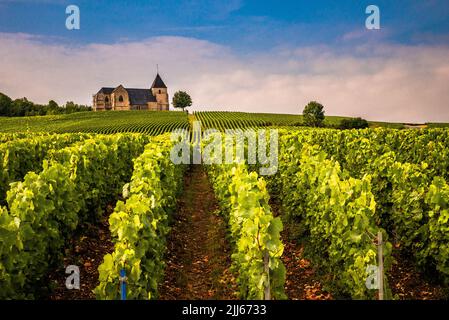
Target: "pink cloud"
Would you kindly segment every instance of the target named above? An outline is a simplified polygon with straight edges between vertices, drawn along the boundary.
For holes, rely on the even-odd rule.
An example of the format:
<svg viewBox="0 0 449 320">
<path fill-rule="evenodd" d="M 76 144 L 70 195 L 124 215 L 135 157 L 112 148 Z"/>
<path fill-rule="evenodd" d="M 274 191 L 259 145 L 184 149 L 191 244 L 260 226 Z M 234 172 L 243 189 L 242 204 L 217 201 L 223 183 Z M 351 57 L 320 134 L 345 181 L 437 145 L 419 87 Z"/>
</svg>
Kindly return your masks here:
<svg viewBox="0 0 449 320">
<path fill-rule="evenodd" d="M 449 47 L 400 46 L 367 44 L 347 50 L 336 50 L 326 46 L 286 49 L 274 49 L 246 56 L 238 55 L 229 48 L 205 41 L 179 37 L 158 37 L 135 42 L 121 42 L 113 44 L 93 44 L 82 46 L 69 46 L 57 41 L 50 42 L 29 35 L 0 33 L 0 90 L 14 98 L 25 96 L 34 101 L 44 103 L 53 98 L 60 103 L 70 100 L 90 104 L 92 96 L 101 86 L 115 86 L 120 84 L 131 87 L 147 87 L 152 83 L 157 63 L 172 95 L 179 88 L 190 92 L 194 101 L 193 110 L 235 110 L 255 112 L 300 113 L 309 100 L 320 100 L 325 106 L 327 114 L 334 115 L 360 116 L 373 120 L 398 121 L 402 122 L 449 121 Z"/>
</svg>

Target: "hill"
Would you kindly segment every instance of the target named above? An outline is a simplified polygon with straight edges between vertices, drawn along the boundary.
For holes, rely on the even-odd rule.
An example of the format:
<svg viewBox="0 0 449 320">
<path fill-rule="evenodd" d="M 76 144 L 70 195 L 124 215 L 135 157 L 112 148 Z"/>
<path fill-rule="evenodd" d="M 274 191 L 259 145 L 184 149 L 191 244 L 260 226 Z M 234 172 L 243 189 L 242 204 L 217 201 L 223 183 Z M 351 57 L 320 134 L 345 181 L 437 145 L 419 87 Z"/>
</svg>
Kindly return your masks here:
<svg viewBox="0 0 449 320">
<path fill-rule="evenodd" d="M 186 114 L 182 112 L 164 112 L 122 111 L 120 112 L 84 112 L 60 115 L 21 117 L 10 118 L 0 117 L 0 132 L 42 132 L 65 133 L 75 132 L 98 133 L 106 134 L 122 132 L 133 132 L 144 133 L 152 135 L 157 135 L 177 129 L 189 127 L 188 119 Z"/>
<path fill-rule="evenodd" d="M 64 133 L 76 132 L 97 133 L 139 132 L 151 135 L 156 135 L 171 131 L 175 129 L 189 128 L 189 119 L 186 113 L 175 111 L 152 112 L 136 111 L 116 111 L 114 112 L 82 112 L 70 114 L 26 117 L 0 117 L 0 132 L 41 132 Z M 190 116 L 190 120 L 202 120 L 202 129 L 213 128 L 221 130 L 228 129 L 265 127 L 298 127 L 303 125 L 303 115 L 235 112 L 215 111 L 209 112 L 196 112 Z M 401 129 L 407 127 L 403 124 L 371 121 L 369 126 Z M 325 125 L 331 127 L 337 127 L 342 119 L 348 117 L 334 116 L 326 116 Z M 443 127 L 449 125 L 441 123 L 425 124 L 426 127 Z"/>
</svg>

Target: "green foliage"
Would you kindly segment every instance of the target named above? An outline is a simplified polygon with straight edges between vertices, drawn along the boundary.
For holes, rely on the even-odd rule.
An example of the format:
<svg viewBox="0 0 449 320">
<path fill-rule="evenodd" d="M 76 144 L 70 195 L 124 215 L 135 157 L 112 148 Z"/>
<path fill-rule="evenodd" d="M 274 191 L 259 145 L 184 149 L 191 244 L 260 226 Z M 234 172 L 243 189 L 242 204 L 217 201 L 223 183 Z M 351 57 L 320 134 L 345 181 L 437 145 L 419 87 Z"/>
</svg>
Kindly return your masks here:
<svg viewBox="0 0 449 320">
<path fill-rule="evenodd" d="M 429 211 L 425 203 L 425 198 L 430 180 L 425 171 L 427 166 L 424 162 L 422 166 L 406 163 L 395 162 L 388 168 L 387 175 L 387 179 L 391 182 L 392 186 L 391 195 L 389 199 L 392 203 L 390 216 L 392 223 L 391 227 L 395 232 L 397 236 L 396 241 L 420 258 L 422 249 L 426 244 L 428 236 L 427 231 L 427 222 L 428 218 L 426 216 Z"/>
<path fill-rule="evenodd" d="M 426 125 L 430 128 L 449 128 L 449 123 L 426 123 Z"/>
<path fill-rule="evenodd" d="M 339 126 L 340 129 L 364 129 L 369 127 L 369 125 L 368 121 L 359 117 L 358 118 L 354 118 L 342 119 Z"/>
<path fill-rule="evenodd" d="M 322 127 L 324 123 L 325 116 L 324 115 L 324 109 L 323 105 L 315 101 L 310 101 L 305 107 L 303 111 L 303 116 L 304 124 L 308 126 L 315 127 Z"/>
<path fill-rule="evenodd" d="M 174 94 L 173 99 L 173 106 L 176 108 L 182 108 L 184 112 L 184 110 L 185 108 L 191 106 L 192 104 L 192 100 L 189 94 L 188 94 L 184 91 L 178 91 Z"/>
<path fill-rule="evenodd" d="M 81 213 L 83 220 L 88 220 L 95 221 L 97 212 L 102 212 L 103 206 L 109 201 L 113 199 L 121 192 L 123 183 L 128 180 L 132 172 L 132 159 L 141 153 L 145 144 L 148 140 L 145 136 L 137 135 L 126 136 L 121 134 L 112 136 L 98 136 L 92 139 L 88 139 L 74 145 L 53 153 L 51 157 L 54 162 L 65 163 L 70 167 L 70 178 L 76 182 L 78 191 L 84 195 L 83 200 L 86 204 Z M 91 160 L 95 157 L 95 161 Z"/>
<path fill-rule="evenodd" d="M 448 224 L 449 218 L 449 186 L 445 180 L 439 177 L 435 177 L 430 187 L 425 200 L 430 209 L 428 214 L 429 218 L 428 226 L 429 230 L 429 244 L 426 251 L 427 255 L 432 257 L 436 263 L 437 270 L 446 276 L 445 280 L 447 285 L 449 282 L 449 228 Z"/>
<path fill-rule="evenodd" d="M 418 265 L 424 269 L 429 268 L 438 270 L 444 281 L 449 285 L 449 263 L 448 256 L 449 230 L 447 226 L 448 217 L 449 189 L 445 180 L 440 177 L 431 178 L 427 169 L 428 165 L 424 162 L 419 165 L 407 163 L 396 162 L 387 169 L 388 176 L 386 178 L 392 185 L 391 195 L 387 198 L 391 203 L 391 212 L 389 219 L 391 232 L 395 234 L 397 243 L 400 244 L 401 250 L 412 254 L 415 258 Z"/>
<path fill-rule="evenodd" d="M 299 127 L 304 126 L 302 115 L 288 114 L 262 113 L 229 112 L 225 111 L 202 111 L 194 113 L 197 120 L 201 121 L 203 129 L 209 129 L 213 128 L 222 131 L 229 129 L 263 128 L 273 126 L 279 128 L 287 128 L 290 130 L 297 130 Z M 325 126 L 338 125 L 343 117 L 331 116 L 326 116 Z"/>
<path fill-rule="evenodd" d="M 51 108 L 57 108 L 59 107 L 57 103 L 53 100 L 50 100 L 48 104 L 48 107 Z"/>
<path fill-rule="evenodd" d="M 47 114 L 69 114 L 73 113 L 80 112 L 92 111 L 92 107 L 83 105 L 79 105 L 75 103 L 72 101 L 67 101 L 66 104 L 58 109 L 54 108 L 54 104 L 52 108 L 49 102 L 49 109 L 53 111 L 51 113 L 47 112 Z"/>
<path fill-rule="evenodd" d="M 114 136 L 98 136 L 94 139 L 87 139 L 64 149 L 51 153 L 49 159 L 44 161 L 42 173 L 29 172 L 22 182 L 13 183 L 7 195 L 9 213 L 1 210 L 0 233 L 6 233 L 8 241 L 0 242 L 0 298 L 31 298 L 42 282 L 49 267 L 58 262 L 64 245 L 79 224 L 96 218 L 98 208 L 104 207 L 106 200 L 118 193 L 123 183 L 129 179 L 132 167 L 132 158 L 140 154 L 146 141 L 145 137 L 138 135 L 118 135 Z"/>
<path fill-rule="evenodd" d="M 21 180 L 29 171 L 38 172 L 42 170 L 42 161 L 46 158 L 48 153 L 52 150 L 59 149 L 78 141 L 85 139 L 88 135 L 42 135 L 29 137 L 21 136 L 17 136 L 17 139 L 13 139 L 0 145 L 0 204 L 4 202 L 9 185 L 12 182 Z"/>
<path fill-rule="evenodd" d="M 119 201 L 109 220 L 111 233 L 115 244 L 114 253 L 105 255 L 103 263 L 99 267 L 99 277 L 100 283 L 95 290 L 98 299 L 120 299 L 119 280 L 120 269 L 125 269 L 127 276 L 127 299 L 149 299 L 156 298 L 158 284 L 162 278 L 165 265 L 164 260 L 164 255 L 166 248 L 166 236 L 169 231 L 169 217 L 176 206 L 176 196 L 179 192 L 182 185 L 183 166 L 173 164 L 170 159 L 170 152 L 172 145 L 168 135 L 161 137 L 147 145 L 144 152 L 134 163 L 134 170 L 131 181 L 124 189 L 124 196 L 127 202 Z"/>
<path fill-rule="evenodd" d="M 317 146 L 312 146 L 301 141 L 300 133 L 282 136 L 281 141 L 282 149 L 280 157 L 279 174 L 276 178 L 282 187 L 281 196 L 283 210 L 287 221 L 297 225 L 297 229 L 302 231 L 298 236 L 305 244 L 305 253 L 319 269 L 331 275 L 327 285 L 336 293 L 358 299 L 374 298 L 374 292 L 366 288 L 365 282 L 368 276 L 366 268 L 370 265 L 377 265 L 377 250 L 373 237 L 379 229 L 376 223 L 376 203 L 371 190 L 371 176 L 366 176 L 361 179 L 347 178 L 342 172 L 339 164 L 333 160 Z M 388 270 L 390 259 L 391 244 L 387 243 L 384 258 Z"/>
<path fill-rule="evenodd" d="M 15 133 L 0 133 L 0 143 L 3 143 L 8 142 L 14 140 L 21 139 L 29 137 L 29 133 L 23 132 L 19 132 Z M 36 136 L 43 136 L 46 134 L 36 134 L 38 135 L 33 135 Z"/>
<path fill-rule="evenodd" d="M 12 101 L 12 99 L 6 95 L 0 92 L 0 116 L 5 115 L 8 113 L 11 107 Z"/>
<path fill-rule="evenodd" d="M 135 133 L 142 133 L 153 136 L 158 135 L 178 129 L 189 129 L 189 124 L 188 119 L 186 114 L 182 112 L 152 111 L 116 111 L 112 112 L 80 112 L 69 114 L 38 117 L 0 118 L 0 132 L 36 132 L 41 133 L 45 132 L 58 133 L 89 133 L 110 134 L 130 132 Z"/>
<path fill-rule="evenodd" d="M 374 217 L 376 224 L 385 229 L 397 248 L 404 253 L 415 257 L 417 266 L 421 268 L 438 269 L 443 278 L 448 279 L 446 263 L 442 256 L 445 251 L 444 236 L 436 230 L 444 230 L 444 219 L 434 219 L 440 214 L 440 210 L 435 204 L 436 199 L 445 192 L 440 183 L 449 179 L 449 130 L 439 129 L 411 130 L 378 129 L 348 130 L 342 131 L 325 129 L 303 130 L 292 134 L 282 131 L 283 148 L 293 143 L 317 145 L 340 164 L 342 177 L 363 179 L 369 175 L 371 182 L 371 191 L 376 202 L 376 213 Z M 300 153 L 284 148 L 282 153 L 286 163 L 295 162 Z M 435 198 L 430 196 L 433 192 L 439 196 Z M 286 196 L 287 205 L 291 205 L 288 198 Z M 273 184 L 278 190 L 283 188 Z M 296 202 L 298 211 L 300 203 Z M 288 159 L 284 154 L 289 154 Z"/>
<path fill-rule="evenodd" d="M 237 281 L 239 286 L 241 299 L 263 299 L 265 286 L 270 287 L 272 297 L 276 299 L 282 299 L 286 298 L 284 291 L 285 275 L 285 268 L 280 258 L 283 252 L 283 245 L 280 239 L 280 233 L 283 227 L 280 218 L 274 218 L 269 205 L 269 198 L 265 181 L 254 172 L 249 173 L 245 164 L 237 164 L 233 165 L 213 165 L 207 166 L 209 176 L 222 209 L 228 222 L 233 249 L 232 259 L 233 263 L 233 269 L 238 275 Z M 264 258 L 266 254 L 268 257 L 269 273 L 264 270 Z"/>
<path fill-rule="evenodd" d="M 63 165 L 59 164 L 50 167 L 46 166 L 41 174 L 29 173 L 22 182 L 16 183 L 8 194 L 8 201 L 10 209 L 9 214 L 3 213 L 3 219 L 0 229 L 9 231 L 8 240 L 0 245 L 1 261 L 1 268 L 0 282 L 2 289 L 0 297 L 4 298 L 30 298 L 35 290 L 35 285 L 41 283 L 51 260 L 55 261 L 60 255 L 58 254 L 65 241 L 64 236 L 73 231 L 78 222 L 77 213 L 81 207 L 79 196 L 76 191 L 74 182 L 68 178 L 68 171 Z"/>
<path fill-rule="evenodd" d="M 42 105 L 36 104 L 30 101 L 26 98 L 17 99 L 13 101 L 7 96 L 1 93 L 0 94 L 0 116 L 15 117 L 34 116 L 38 116 L 59 114 L 88 111 L 92 111 L 92 108 L 87 106 L 74 104 L 73 102 L 67 102 L 66 106 L 60 108 L 54 100 L 50 100 L 47 105 Z"/>
</svg>

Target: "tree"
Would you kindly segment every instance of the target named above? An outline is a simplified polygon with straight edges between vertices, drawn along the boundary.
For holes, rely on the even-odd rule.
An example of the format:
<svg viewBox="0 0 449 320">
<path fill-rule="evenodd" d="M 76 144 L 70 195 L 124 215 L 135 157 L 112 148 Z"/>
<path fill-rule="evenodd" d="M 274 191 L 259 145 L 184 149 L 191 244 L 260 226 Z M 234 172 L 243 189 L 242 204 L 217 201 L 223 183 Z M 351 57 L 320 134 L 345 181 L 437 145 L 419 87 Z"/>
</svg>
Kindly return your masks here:
<svg viewBox="0 0 449 320">
<path fill-rule="evenodd" d="M 77 108 L 76 104 L 72 101 L 67 101 L 65 105 L 65 113 L 69 114 L 72 113 L 76 112 Z"/>
<path fill-rule="evenodd" d="M 315 101 L 312 101 L 308 103 L 304 109 L 303 114 L 304 123 L 308 126 L 315 127 L 319 127 L 323 126 L 325 117 L 324 114 L 324 106 L 319 103 Z"/>
<path fill-rule="evenodd" d="M 173 99 L 173 106 L 176 108 L 182 108 L 184 112 L 184 110 L 185 108 L 191 106 L 192 104 L 192 100 L 190 96 L 190 95 L 183 91 L 178 91 L 174 94 Z"/>
<path fill-rule="evenodd" d="M 25 97 L 20 99 L 16 99 L 12 102 L 11 109 L 11 116 L 24 116 L 29 112 L 33 111 L 35 108 L 34 103 L 30 101 Z"/>
<path fill-rule="evenodd" d="M 50 100 L 47 105 L 36 104 L 30 101 L 26 98 L 16 99 L 14 101 L 6 95 L 0 92 L 0 116 L 6 116 L 11 117 L 53 115 L 65 113 L 81 112 L 88 111 L 92 111 L 92 107 L 84 105 L 79 105 L 72 102 L 67 102 L 64 107 L 60 107 L 54 100 Z"/>
<path fill-rule="evenodd" d="M 51 115 L 60 114 L 62 110 L 59 106 L 54 100 L 50 100 L 47 106 L 42 106 L 42 108 L 39 112 L 40 115 L 44 114 Z"/>
<path fill-rule="evenodd" d="M 50 100 L 48 104 L 49 109 L 55 109 L 59 108 L 58 104 L 53 100 Z"/>
<path fill-rule="evenodd" d="M 368 121 L 359 117 L 357 118 L 348 118 L 342 119 L 340 122 L 340 126 L 338 126 L 342 129 L 361 129 L 370 127 Z"/>
<path fill-rule="evenodd" d="M 10 108 L 11 108 L 12 100 L 11 98 L 6 95 L 2 93 L 0 93 L 0 116 L 9 116 L 11 111 Z"/>
<path fill-rule="evenodd" d="M 65 113 L 68 114 L 78 112 L 92 111 L 92 107 L 84 105 L 79 105 L 75 103 L 72 101 L 67 101 L 64 107 Z"/>
</svg>

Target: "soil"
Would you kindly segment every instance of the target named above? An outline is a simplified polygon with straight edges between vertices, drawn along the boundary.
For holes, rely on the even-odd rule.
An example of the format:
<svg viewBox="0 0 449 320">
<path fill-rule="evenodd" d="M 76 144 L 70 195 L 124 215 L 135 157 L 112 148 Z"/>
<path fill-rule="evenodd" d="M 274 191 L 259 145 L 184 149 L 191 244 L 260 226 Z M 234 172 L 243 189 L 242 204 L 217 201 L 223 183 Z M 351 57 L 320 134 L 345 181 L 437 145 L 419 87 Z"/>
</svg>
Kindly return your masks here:
<svg viewBox="0 0 449 320">
<path fill-rule="evenodd" d="M 323 290 L 320 279 L 316 274 L 316 270 L 312 266 L 309 260 L 305 259 L 302 254 L 304 250 L 302 246 L 289 239 L 288 230 L 286 230 L 282 233 L 282 237 L 284 245 L 284 251 L 282 259 L 287 271 L 286 275 L 285 290 L 288 299 L 293 300 L 331 300 L 333 295 Z"/>
<path fill-rule="evenodd" d="M 53 290 L 48 299 L 53 300 L 85 300 L 96 299 L 92 290 L 99 284 L 99 280 L 98 266 L 103 262 L 103 258 L 105 254 L 113 252 L 114 246 L 111 240 L 108 221 L 109 215 L 114 211 L 114 205 L 110 203 L 107 207 L 104 214 L 96 224 L 88 224 L 84 225 L 75 237 L 71 239 L 65 252 L 65 256 L 63 261 L 64 267 L 52 271 L 49 275 L 49 283 Z M 69 265 L 75 265 L 79 267 L 80 271 L 80 289 L 67 289 L 65 284 L 66 280 L 69 275 L 65 273 L 65 267 Z"/>
<path fill-rule="evenodd" d="M 396 253 L 393 256 L 396 261 L 392 266 L 391 270 L 388 276 L 388 281 L 393 295 L 396 299 L 405 300 L 433 300 L 448 299 L 447 292 L 444 287 L 435 280 L 437 278 L 436 274 L 433 280 L 430 275 L 426 275 L 418 272 L 411 261 L 412 258 L 402 256 Z"/>
<path fill-rule="evenodd" d="M 281 258 L 286 268 L 286 273 L 285 292 L 289 300 L 328 300 L 332 299 L 331 294 L 323 290 L 320 282 L 320 278 L 317 276 L 316 271 L 312 266 L 310 261 L 304 258 L 304 247 L 293 240 L 290 234 L 289 226 L 284 223 L 284 229 L 281 234 L 281 237 L 284 244 L 284 251 Z M 274 216 L 279 216 L 281 211 L 279 203 L 276 199 L 271 198 L 270 205 Z"/>
<path fill-rule="evenodd" d="M 303 247 L 292 239 L 289 230 L 289 226 L 284 223 L 284 230 L 281 235 L 284 243 L 284 252 L 282 259 L 287 271 L 285 291 L 289 299 L 294 300 L 323 300 L 334 299 L 330 293 L 323 291 L 320 279 L 317 275 L 316 271 L 308 260 L 303 257 Z M 388 282 L 394 299 L 405 300 L 431 300 L 448 299 L 448 290 L 429 275 L 425 275 L 416 269 L 410 257 L 401 256 L 396 252 L 393 257 L 395 261 L 388 275 Z M 280 214 L 280 206 L 277 199 L 271 199 L 270 203 L 275 217 Z"/>
<path fill-rule="evenodd" d="M 169 236 L 167 248 L 165 276 L 164 280 L 161 284 L 159 290 L 161 300 L 171 300 L 178 299 L 197 300 L 218 299 L 222 300 L 237 299 L 237 288 L 234 277 L 230 270 L 231 262 L 230 257 L 231 253 L 226 238 L 226 223 L 219 214 L 219 207 L 212 188 L 202 166 L 198 165 L 192 165 L 186 175 L 184 181 L 184 192 L 178 201 L 178 211 Z"/>
</svg>

